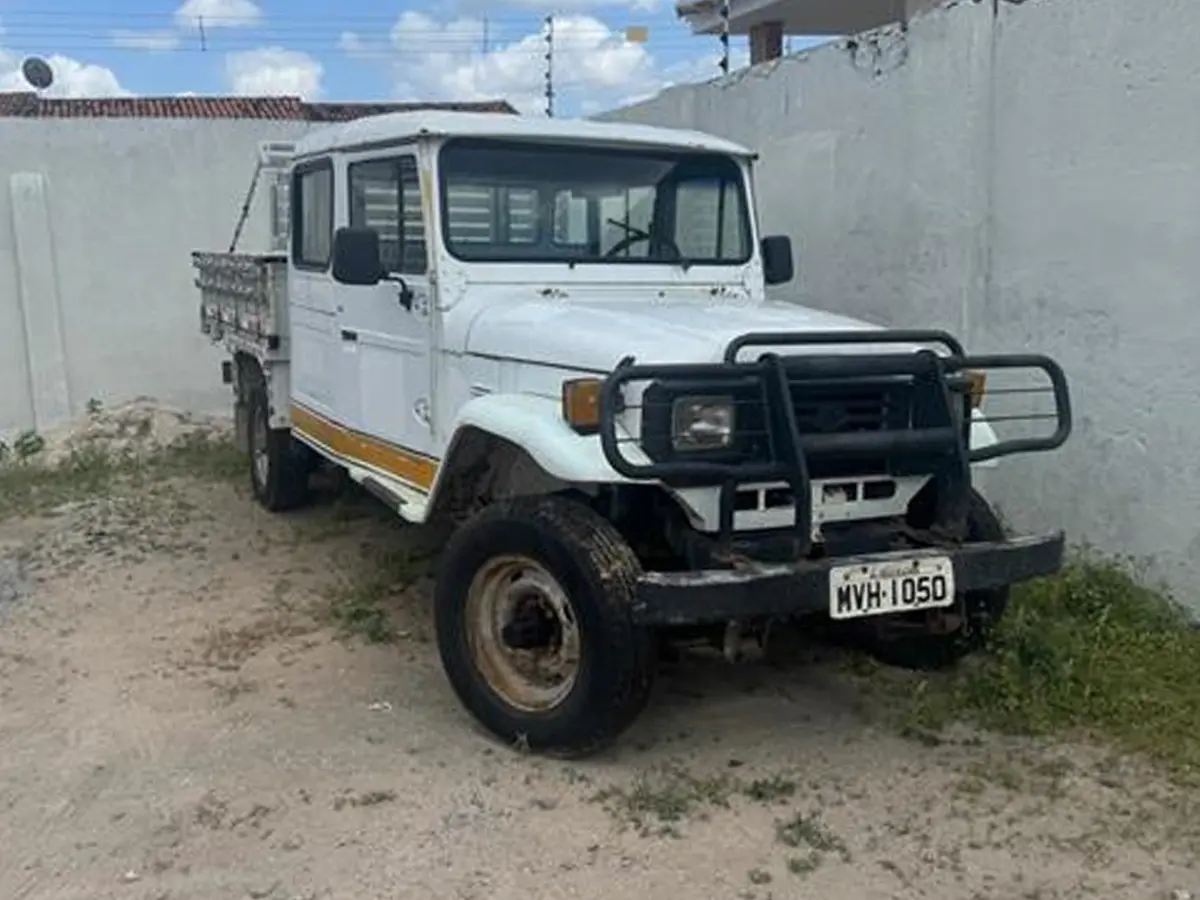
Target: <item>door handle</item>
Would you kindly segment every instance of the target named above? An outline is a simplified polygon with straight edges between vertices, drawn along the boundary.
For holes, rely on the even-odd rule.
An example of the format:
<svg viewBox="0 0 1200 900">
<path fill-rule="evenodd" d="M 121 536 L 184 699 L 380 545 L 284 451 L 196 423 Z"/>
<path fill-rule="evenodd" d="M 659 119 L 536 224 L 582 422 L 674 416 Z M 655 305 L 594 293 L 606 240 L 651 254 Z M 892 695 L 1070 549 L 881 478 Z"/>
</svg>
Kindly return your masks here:
<svg viewBox="0 0 1200 900">
<path fill-rule="evenodd" d="M 393 274 L 388 276 L 385 280 L 392 282 L 397 286 L 398 294 L 398 302 L 406 311 L 411 311 L 413 306 L 414 294 L 403 277 Z"/>
<path fill-rule="evenodd" d="M 406 310 L 411 312 L 413 307 L 414 295 L 412 291 L 405 282 L 401 281 L 400 283 L 398 299 L 401 306 Z"/>
<path fill-rule="evenodd" d="M 342 329 L 340 333 L 342 341 L 353 342 L 357 342 L 358 338 L 358 335 L 357 331 L 346 329 Z"/>
</svg>

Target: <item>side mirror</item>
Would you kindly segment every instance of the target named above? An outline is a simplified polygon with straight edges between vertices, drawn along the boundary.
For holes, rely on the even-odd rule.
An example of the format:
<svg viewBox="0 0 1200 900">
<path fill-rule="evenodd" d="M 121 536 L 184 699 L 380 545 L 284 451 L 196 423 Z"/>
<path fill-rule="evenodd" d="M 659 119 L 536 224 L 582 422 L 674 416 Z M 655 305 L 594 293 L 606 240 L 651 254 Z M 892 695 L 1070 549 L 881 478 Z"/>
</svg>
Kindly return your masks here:
<svg viewBox="0 0 1200 900">
<path fill-rule="evenodd" d="M 761 253 L 763 262 L 764 280 L 767 285 L 785 284 L 794 278 L 794 265 L 791 241 L 787 235 L 775 235 L 764 237 L 761 242 Z"/>
<path fill-rule="evenodd" d="M 361 286 L 372 286 L 378 284 L 385 276 L 381 258 L 379 234 L 375 229 L 359 227 L 342 227 L 335 231 L 332 252 L 332 274 L 334 279 L 341 284 Z"/>
</svg>

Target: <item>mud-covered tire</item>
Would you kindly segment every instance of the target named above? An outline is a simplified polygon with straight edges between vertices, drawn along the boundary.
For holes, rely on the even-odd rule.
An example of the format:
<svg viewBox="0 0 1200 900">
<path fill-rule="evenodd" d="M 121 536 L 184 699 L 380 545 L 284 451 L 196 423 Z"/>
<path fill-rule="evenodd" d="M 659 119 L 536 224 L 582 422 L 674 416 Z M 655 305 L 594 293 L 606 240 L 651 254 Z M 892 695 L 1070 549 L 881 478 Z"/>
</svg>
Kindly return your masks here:
<svg viewBox="0 0 1200 900">
<path fill-rule="evenodd" d="M 634 623 L 631 615 L 640 563 L 617 529 L 584 504 L 558 495 L 507 500 L 487 507 L 455 532 L 440 559 L 434 592 L 437 641 L 443 665 L 453 689 L 464 706 L 489 731 L 503 741 L 535 752 L 577 757 L 599 750 L 624 731 L 644 708 L 653 684 L 656 658 L 652 631 Z M 480 665 L 478 643 L 487 630 L 471 612 L 481 581 L 499 561 L 525 558 L 540 567 L 563 589 L 579 632 L 574 678 L 564 696 L 548 709 L 523 708 L 510 700 L 511 688 Z"/>
<path fill-rule="evenodd" d="M 269 423 L 269 403 L 265 387 L 260 378 L 250 385 L 247 396 L 249 471 L 251 489 L 257 501 L 269 511 L 279 512 L 297 508 L 305 503 L 309 496 L 309 477 L 312 467 L 309 450 L 294 439 L 288 429 L 271 429 Z"/>
<path fill-rule="evenodd" d="M 1009 602 L 1010 591 L 1008 587 L 995 589 L 970 592 L 959 596 L 957 606 L 950 608 L 961 617 L 962 624 L 958 629 L 944 633 L 916 629 L 899 634 L 881 635 L 867 626 L 860 637 L 860 647 L 884 664 L 917 671 L 934 671 L 950 668 L 966 657 L 984 648 L 990 635 L 1005 613 Z M 985 499 L 973 490 L 968 501 L 968 542 L 1002 541 L 1006 536 L 1002 523 Z"/>
</svg>

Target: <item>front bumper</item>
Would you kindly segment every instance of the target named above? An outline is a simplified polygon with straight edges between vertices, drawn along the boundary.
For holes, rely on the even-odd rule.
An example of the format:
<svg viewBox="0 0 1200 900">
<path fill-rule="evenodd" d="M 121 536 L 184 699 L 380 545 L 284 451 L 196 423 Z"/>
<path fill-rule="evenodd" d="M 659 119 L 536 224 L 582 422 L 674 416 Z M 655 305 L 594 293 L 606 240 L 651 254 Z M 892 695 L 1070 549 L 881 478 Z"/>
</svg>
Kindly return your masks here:
<svg viewBox="0 0 1200 900">
<path fill-rule="evenodd" d="M 664 626 L 698 624 L 762 618 L 781 618 L 829 612 L 830 570 L 840 566 L 904 561 L 923 556 L 948 556 L 953 562 L 956 589 L 961 592 L 991 589 L 1056 573 L 1062 568 L 1065 540 L 1062 532 L 1044 535 L 1020 537 L 1002 541 L 974 543 L 950 548 L 920 548 L 859 556 L 809 560 L 788 564 L 763 564 L 744 569 L 644 573 L 638 581 L 634 617 L 640 624 Z"/>
</svg>

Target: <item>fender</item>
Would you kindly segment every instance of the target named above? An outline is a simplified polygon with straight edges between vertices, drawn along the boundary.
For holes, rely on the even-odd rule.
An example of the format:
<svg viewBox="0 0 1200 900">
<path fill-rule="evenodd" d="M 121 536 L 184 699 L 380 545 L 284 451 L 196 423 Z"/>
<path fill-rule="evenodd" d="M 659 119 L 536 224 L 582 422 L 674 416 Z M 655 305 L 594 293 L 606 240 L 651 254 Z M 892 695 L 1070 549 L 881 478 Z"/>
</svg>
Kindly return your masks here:
<svg viewBox="0 0 1200 900">
<path fill-rule="evenodd" d="M 541 396 L 509 394 L 487 394 L 473 399 L 462 407 L 454 421 L 444 461 L 431 488 L 430 503 L 435 504 L 445 476 L 453 470 L 455 456 L 464 435 L 472 428 L 505 440 L 524 451 L 551 477 L 567 483 L 630 483 L 628 479 L 613 470 L 605 458 L 597 435 L 580 435 L 563 420 L 560 400 Z M 640 455 L 633 446 L 624 451 L 632 457 Z"/>
</svg>

